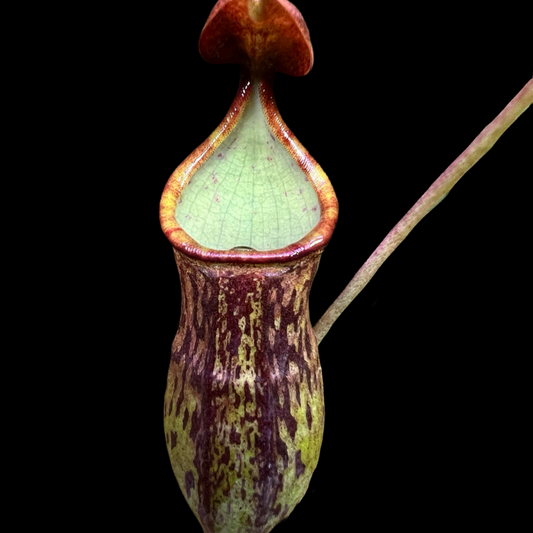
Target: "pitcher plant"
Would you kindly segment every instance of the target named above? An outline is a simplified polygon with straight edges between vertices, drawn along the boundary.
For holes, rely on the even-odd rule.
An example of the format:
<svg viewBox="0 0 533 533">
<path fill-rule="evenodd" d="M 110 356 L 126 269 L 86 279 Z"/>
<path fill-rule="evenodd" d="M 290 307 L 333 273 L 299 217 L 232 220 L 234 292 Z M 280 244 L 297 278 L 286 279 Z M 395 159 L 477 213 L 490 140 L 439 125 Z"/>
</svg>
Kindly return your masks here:
<svg viewBox="0 0 533 533">
<path fill-rule="evenodd" d="M 216 130 L 173 173 L 164 189 L 160 206 L 160 223 L 174 250 L 182 290 L 181 319 L 173 345 L 164 404 L 165 437 L 172 466 L 182 492 L 206 533 L 267 533 L 293 510 L 305 493 L 318 462 L 324 426 L 324 401 L 322 375 L 317 346 L 338 316 L 358 294 L 393 250 L 533 101 L 533 82 L 529 82 L 504 110 L 443 173 L 383 241 L 313 329 L 310 322 L 308 296 L 320 257 L 334 230 L 338 213 L 337 197 L 327 176 L 282 120 L 272 92 L 275 71 L 294 76 L 307 75 L 314 61 L 308 29 L 300 12 L 287 0 L 218 0 L 200 34 L 199 53 L 210 63 L 237 63 L 241 65 L 240 85 L 230 109 Z"/>
</svg>

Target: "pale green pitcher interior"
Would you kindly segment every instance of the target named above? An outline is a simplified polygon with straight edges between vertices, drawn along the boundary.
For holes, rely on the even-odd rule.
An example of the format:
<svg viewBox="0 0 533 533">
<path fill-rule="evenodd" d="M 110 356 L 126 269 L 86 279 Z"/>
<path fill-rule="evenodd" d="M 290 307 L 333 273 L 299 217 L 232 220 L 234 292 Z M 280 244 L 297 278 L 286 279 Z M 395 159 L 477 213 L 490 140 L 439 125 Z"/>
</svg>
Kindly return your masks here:
<svg viewBox="0 0 533 533">
<path fill-rule="evenodd" d="M 319 222 L 320 212 L 318 197 L 311 182 L 285 147 L 272 133 L 263 112 L 257 86 L 251 87 L 251 93 L 241 117 L 231 133 L 193 175 L 181 194 L 175 212 L 176 220 L 185 231 L 202 246 L 217 250 L 226 250 L 241 247 L 262 251 L 279 249 L 298 241 L 313 229 Z"/>
</svg>

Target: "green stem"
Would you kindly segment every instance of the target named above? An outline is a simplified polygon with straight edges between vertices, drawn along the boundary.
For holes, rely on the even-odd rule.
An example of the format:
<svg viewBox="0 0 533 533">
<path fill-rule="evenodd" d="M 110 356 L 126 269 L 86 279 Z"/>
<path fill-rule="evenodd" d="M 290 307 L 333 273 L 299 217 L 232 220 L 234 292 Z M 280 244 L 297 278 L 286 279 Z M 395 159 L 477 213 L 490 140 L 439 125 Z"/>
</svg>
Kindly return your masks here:
<svg viewBox="0 0 533 533">
<path fill-rule="evenodd" d="M 367 284 L 384 262 L 411 231 L 448 193 L 458 181 L 483 155 L 487 153 L 506 130 L 533 102 L 533 80 L 530 80 L 524 87 L 492 122 L 480 133 L 470 145 L 440 176 L 389 233 L 355 275 L 347 286 L 313 328 L 319 344 L 335 321 L 346 308 Z"/>
</svg>

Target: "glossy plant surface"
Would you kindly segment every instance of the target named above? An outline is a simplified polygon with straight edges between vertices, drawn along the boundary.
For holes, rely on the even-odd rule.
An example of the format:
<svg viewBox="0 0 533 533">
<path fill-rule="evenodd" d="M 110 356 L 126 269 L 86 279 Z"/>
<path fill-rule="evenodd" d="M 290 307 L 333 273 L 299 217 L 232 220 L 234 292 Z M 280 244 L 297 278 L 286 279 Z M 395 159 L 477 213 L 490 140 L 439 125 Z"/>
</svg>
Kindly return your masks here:
<svg viewBox="0 0 533 533">
<path fill-rule="evenodd" d="M 521 193 L 532 117 L 530 109 L 433 212 L 389 260 L 321 345 L 328 401 L 326 439 L 312 489 L 290 518 L 274 530 L 314 530 L 320 514 L 338 508 L 330 526 L 341 530 L 348 514 L 356 507 L 358 524 L 376 520 L 386 529 L 400 518 L 409 521 L 419 516 L 420 505 L 437 515 L 449 512 L 451 522 L 465 511 L 459 501 L 470 502 L 474 490 L 480 503 L 467 506 L 469 519 L 495 521 L 487 506 L 498 510 L 503 524 L 525 503 L 521 491 L 510 491 L 524 455 L 520 385 L 526 318 L 521 311 L 528 284 L 527 267 L 516 253 L 525 242 L 518 237 L 529 224 Z M 358 145 L 352 150 L 362 163 L 354 170 L 341 158 L 332 144 L 327 112 L 317 104 L 315 124 L 291 117 L 280 86 L 275 88 L 283 116 L 296 131 L 320 129 L 311 135 L 321 146 L 326 132 L 325 154 L 308 139 L 301 138 L 334 179 L 344 210 L 340 230 L 322 262 L 311 305 L 312 311 L 322 313 L 358 267 L 425 189 L 494 117 L 531 76 L 523 50 L 485 33 L 489 26 L 470 21 L 452 46 L 439 34 L 413 26 L 408 12 L 398 11 L 391 16 L 410 32 L 390 31 L 375 16 L 374 31 L 389 46 L 386 58 L 352 42 L 351 27 L 366 25 L 352 8 L 342 17 L 320 14 L 320 24 L 308 18 L 316 50 L 325 52 L 317 38 L 329 39 L 328 60 L 321 59 L 310 80 L 287 80 L 305 91 L 317 78 L 323 89 L 311 93 L 325 95 L 335 72 L 321 70 L 325 62 L 342 72 L 342 62 L 351 50 L 359 51 L 353 100 L 365 103 L 366 114 L 356 105 L 342 117 L 359 125 Z M 173 166 L 195 147 L 191 145 L 180 155 L 178 146 L 182 138 L 174 125 L 201 124 L 206 114 L 196 88 L 186 83 L 168 97 L 160 113 L 173 125 L 168 148 Z M 166 518 L 168 526 L 195 532 L 199 525 L 183 526 L 189 514 L 173 478 L 156 500 L 168 504 L 157 514 Z M 339 462 L 339 445 L 345 441 L 345 405 L 351 420 L 358 418 L 354 460 Z M 175 289 L 157 296 L 168 305 L 163 317 L 175 334 L 177 293 Z M 190 64 L 181 72 L 209 87 L 209 95 L 217 91 L 209 78 L 210 67 L 201 65 L 192 77 Z M 168 101 L 195 114 L 174 122 Z M 200 142 L 213 125 L 183 136 Z M 348 475 L 355 480 L 354 491 L 337 491 Z M 442 46 L 442 53 L 427 64 L 425 50 Z M 169 262 L 166 287 L 178 280 Z M 345 262 L 345 246 L 348 242 L 357 258 Z M 189 91 L 196 96 L 195 105 L 182 105 Z M 458 13 L 450 9 L 446 15 L 454 26 Z M 411 478 L 413 490 L 406 490 L 402 480 Z M 479 41 L 486 45 L 485 54 L 477 54 Z M 453 494 L 444 489 L 451 484 L 459 484 Z M 382 133 L 395 132 L 402 131 L 383 141 Z M 511 16 L 497 21 L 512 26 Z M 490 462 L 502 475 L 485 468 Z M 221 119 L 220 108 L 210 116 Z M 513 504 L 501 506 L 506 497 Z"/>
<path fill-rule="evenodd" d="M 219 261 L 234 260 L 245 262 L 286 261 L 314 250 L 322 249 L 331 237 L 338 215 L 337 199 L 329 180 L 321 168 L 294 136 L 282 119 L 276 106 L 272 90 L 273 73 L 268 73 L 259 78 L 243 68 L 239 89 L 227 115 L 216 131 L 179 166 L 168 181 L 161 199 L 160 218 L 163 231 L 175 248 L 181 249 L 195 257 Z"/>
<path fill-rule="evenodd" d="M 249 265 L 210 263 L 190 258 L 175 251 L 182 288 L 182 310 L 179 329 L 173 345 L 165 401 L 165 431 L 169 453 L 175 474 L 184 495 L 206 532 L 267 532 L 290 513 L 306 492 L 312 474 L 317 464 L 322 440 L 324 417 L 323 387 L 316 340 L 308 316 L 308 296 L 321 252 L 315 252 L 300 260 L 277 265 Z"/>
<path fill-rule="evenodd" d="M 268 533 L 279 521 L 288 516 L 305 493 L 319 457 L 324 421 L 323 384 L 316 339 L 309 317 L 308 296 L 321 254 L 331 236 L 337 219 L 337 199 L 328 178 L 282 120 L 273 97 L 273 79 L 275 70 L 298 76 L 306 73 L 313 63 L 308 31 L 299 12 L 286 0 L 223 0 L 216 4 L 200 37 L 200 52 L 210 62 L 236 62 L 242 64 L 240 86 L 229 111 L 217 130 L 177 168 L 166 185 L 161 201 L 160 216 L 162 229 L 173 246 L 181 282 L 182 300 L 180 324 L 173 346 L 165 399 L 165 435 L 172 466 L 181 490 L 206 533 Z"/>
</svg>

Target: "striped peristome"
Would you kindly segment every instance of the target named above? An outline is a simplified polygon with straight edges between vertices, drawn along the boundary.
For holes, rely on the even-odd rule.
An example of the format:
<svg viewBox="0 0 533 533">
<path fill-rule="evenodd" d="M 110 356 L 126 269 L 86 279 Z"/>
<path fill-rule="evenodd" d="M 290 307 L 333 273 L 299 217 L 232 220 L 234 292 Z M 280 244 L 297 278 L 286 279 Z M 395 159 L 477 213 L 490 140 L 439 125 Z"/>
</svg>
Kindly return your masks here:
<svg viewBox="0 0 533 533">
<path fill-rule="evenodd" d="M 314 252 L 296 261 L 273 264 L 214 263 L 191 258 L 175 250 L 181 283 L 182 301 L 180 325 L 173 346 L 165 400 L 165 429 L 167 445 L 174 471 L 183 493 L 206 533 L 266 533 L 290 513 L 306 492 L 312 474 L 317 464 L 322 439 L 324 418 L 323 385 L 316 340 L 309 318 L 308 301 L 311 284 L 317 268 L 321 252 Z"/>
</svg>

